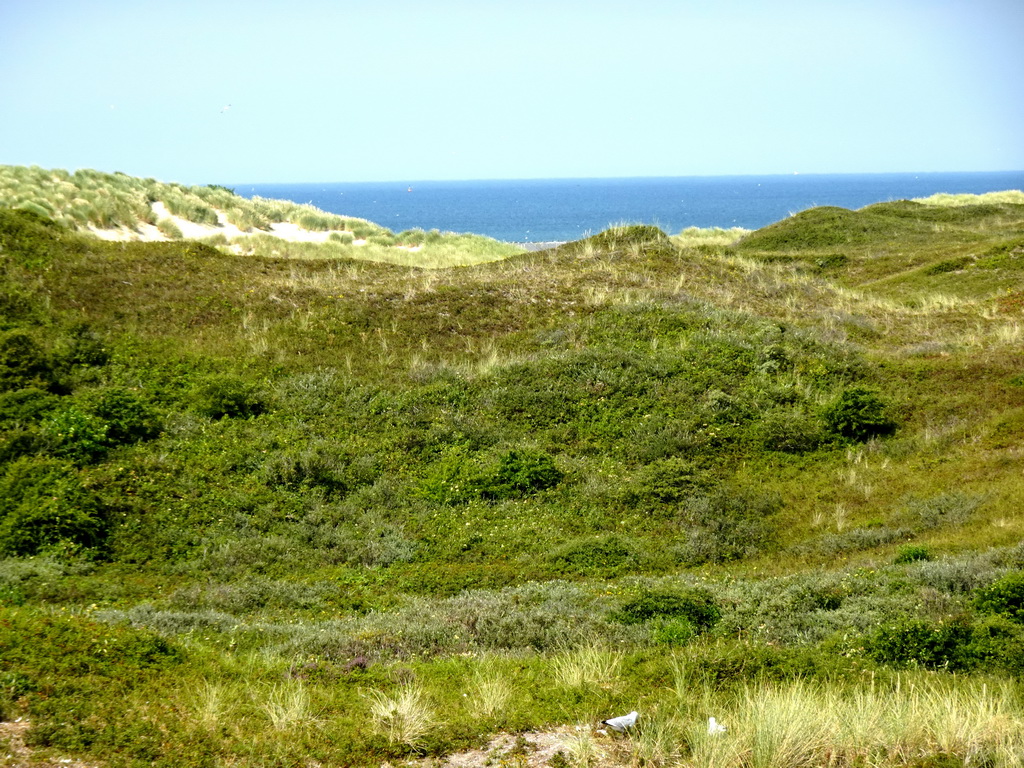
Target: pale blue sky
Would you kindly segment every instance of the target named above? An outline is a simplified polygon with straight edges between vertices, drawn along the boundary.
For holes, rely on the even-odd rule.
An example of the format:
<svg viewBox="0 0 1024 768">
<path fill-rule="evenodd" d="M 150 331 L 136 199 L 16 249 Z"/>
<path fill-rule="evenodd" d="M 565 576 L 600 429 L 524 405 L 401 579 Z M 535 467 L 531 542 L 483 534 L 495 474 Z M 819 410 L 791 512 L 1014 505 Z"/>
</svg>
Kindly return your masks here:
<svg viewBox="0 0 1024 768">
<path fill-rule="evenodd" d="M 786 173 L 1024 170 L 1024 3 L 1020 0 L 630 0 L 581 0 L 279 1 L 3 0 L 0 4 L 0 163 L 103 170 L 189 183 L 213 183 L 716 175 Z"/>
</svg>

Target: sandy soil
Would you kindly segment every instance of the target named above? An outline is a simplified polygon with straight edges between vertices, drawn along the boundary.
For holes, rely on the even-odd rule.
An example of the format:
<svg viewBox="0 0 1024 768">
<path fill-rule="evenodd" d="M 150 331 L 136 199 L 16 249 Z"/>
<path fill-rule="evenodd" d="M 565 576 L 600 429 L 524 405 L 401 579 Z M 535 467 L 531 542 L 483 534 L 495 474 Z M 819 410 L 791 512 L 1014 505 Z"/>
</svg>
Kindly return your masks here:
<svg viewBox="0 0 1024 768">
<path fill-rule="evenodd" d="M 93 766 L 68 757 L 59 757 L 47 760 L 35 757 L 32 750 L 25 745 L 24 736 L 30 725 L 28 721 L 20 719 L 13 722 L 0 722 L 0 766 L 15 768 L 93 768 Z"/>
<path fill-rule="evenodd" d="M 621 765 L 621 745 L 604 730 L 593 731 L 588 726 L 563 726 L 553 731 L 532 732 L 516 735 L 503 734 L 493 738 L 486 748 L 453 754 L 443 759 L 430 759 L 390 765 L 386 763 L 380 768 L 398 768 L 403 765 L 412 768 L 493 768 L 500 765 L 509 768 L 547 768 L 555 756 L 560 752 L 572 762 L 572 743 L 578 743 L 579 737 L 589 735 L 594 751 L 590 753 L 595 767 Z"/>
<path fill-rule="evenodd" d="M 570 753 L 567 744 L 579 733 L 580 725 L 547 732 L 531 732 L 516 736 L 506 734 L 495 737 L 486 748 L 458 753 L 441 760 L 433 759 L 411 761 L 394 764 L 384 763 L 381 768 L 398 768 L 404 766 L 411 768 L 483 768 L 498 765 L 520 768 L 546 768 L 557 752 Z M 29 722 L 20 720 L 16 722 L 0 722 L 0 765 L 4 768 L 96 768 L 94 766 L 69 757 L 37 758 L 31 749 L 24 744 L 24 735 L 29 727 Z M 607 754 L 611 742 L 606 738 L 595 740 L 602 753 Z"/>
<path fill-rule="evenodd" d="M 262 231 L 244 232 L 229 222 L 222 211 L 217 211 L 219 224 L 215 226 L 195 223 L 171 214 L 162 202 L 156 201 L 150 204 L 157 220 L 168 219 L 176 225 L 185 239 L 200 239 L 219 234 L 231 239 L 259 234 L 273 236 L 289 242 L 306 242 L 321 243 L 327 241 L 333 231 L 312 231 L 303 229 L 294 223 L 286 222 L 274 222 L 269 232 Z M 136 230 L 125 228 L 103 229 L 90 225 L 88 230 L 101 239 L 115 241 L 163 241 L 170 240 L 155 225 L 140 223 Z M 364 245 L 366 240 L 355 240 L 352 245 Z"/>
</svg>

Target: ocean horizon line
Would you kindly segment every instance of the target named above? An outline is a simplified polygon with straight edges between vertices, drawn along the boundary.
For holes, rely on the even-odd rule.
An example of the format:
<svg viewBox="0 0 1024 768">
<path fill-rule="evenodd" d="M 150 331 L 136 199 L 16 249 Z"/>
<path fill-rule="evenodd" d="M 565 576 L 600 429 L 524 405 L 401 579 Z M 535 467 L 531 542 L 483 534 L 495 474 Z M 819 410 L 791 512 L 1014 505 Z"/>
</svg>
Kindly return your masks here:
<svg viewBox="0 0 1024 768">
<path fill-rule="evenodd" d="M 352 180 L 342 179 L 306 181 L 242 181 L 226 182 L 222 186 L 275 186 L 280 185 L 295 186 L 333 184 L 370 185 L 459 184 L 502 182 L 525 183 L 539 182 L 638 181 L 717 179 L 781 178 L 794 177 L 875 177 L 1001 175 L 1024 175 L 1024 169 L 1005 169 L 1001 170 L 937 171 L 801 171 L 764 173 L 695 174 L 679 175 L 585 176 L 519 177 L 491 177 L 450 179 L 432 178 L 406 178 L 363 180 Z"/>
<path fill-rule="evenodd" d="M 588 178 L 578 179 L 511 179 L 444 181 L 338 182 L 238 185 L 236 194 L 306 203 L 331 213 L 369 220 L 395 231 L 418 229 L 481 234 L 507 243 L 573 241 L 623 221 L 653 224 L 672 234 L 691 227 L 757 229 L 810 207 L 829 206 L 857 209 L 873 203 L 928 197 L 936 193 L 973 194 L 1024 188 L 1024 171 L 985 172 L 846 174 L 787 174 L 726 176 Z"/>
</svg>

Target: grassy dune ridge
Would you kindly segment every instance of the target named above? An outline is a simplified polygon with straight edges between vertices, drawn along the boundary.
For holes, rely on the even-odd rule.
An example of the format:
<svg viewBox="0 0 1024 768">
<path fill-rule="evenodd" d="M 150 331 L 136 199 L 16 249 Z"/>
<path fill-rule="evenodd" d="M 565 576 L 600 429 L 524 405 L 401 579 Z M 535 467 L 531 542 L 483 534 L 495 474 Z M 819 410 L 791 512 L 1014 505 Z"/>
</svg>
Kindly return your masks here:
<svg viewBox="0 0 1024 768">
<path fill-rule="evenodd" d="M 859 209 L 813 208 L 757 231 L 682 232 L 672 238 L 653 227 L 625 225 L 541 252 L 502 254 L 481 237 L 444 235 L 458 256 L 405 251 L 400 265 L 348 243 L 290 243 L 257 233 L 250 248 L 188 240 L 109 242 L 77 230 L 69 180 L 47 171 L 66 202 L 0 210 L 0 716 L 32 722 L 25 738 L 39 760 L 70 754 L 107 765 L 379 765 L 480 749 L 474 764 L 754 766 L 1021 766 L 1024 749 L 1024 517 L 1023 204 L 1011 194 L 966 201 L 896 201 Z M 635 732 L 615 739 L 594 730 L 600 719 L 637 709 L 642 716 Z M 117 177 L 118 183 L 152 212 L 152 181 Z M 496 733 L 528 734 L 503 746 L 487 746 Z M 706 733 L 710 715 L 729 726 L 722 736 Z M 39 169 L 3 169 L 32 179 Z"/>
<path fill-rule="evenodd" d="M 257 197 L 245 198 L 224 187 L 177 184 L 89 170 L 68 171 L 16 166 L 0 166 L 0 205 L 37 213 L 75 230 L 119 240 L 196 240 L 231 252 L 274 257 L 363 260 L 431 268 L 461 266 L 506 258 L 519 252 L 522 248 L 477 235 L 412 229 L 397 233 L 367 220 L 328 213 L 311 205 Z"/>
</svg>

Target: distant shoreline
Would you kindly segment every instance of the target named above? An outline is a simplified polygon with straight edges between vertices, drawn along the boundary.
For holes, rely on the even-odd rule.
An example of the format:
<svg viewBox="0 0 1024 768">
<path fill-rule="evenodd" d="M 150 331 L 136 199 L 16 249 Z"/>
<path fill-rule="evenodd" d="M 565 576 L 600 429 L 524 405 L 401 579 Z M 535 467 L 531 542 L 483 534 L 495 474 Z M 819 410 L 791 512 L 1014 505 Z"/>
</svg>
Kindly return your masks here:
<svg viewBox="0 0 1024 768">
<path fill-rule="evenodd" d="M 652 224 L 671 234 L 692 227 L 755 230 L 808 208 L 827 205 L 855 209 L 877 202 L 925 197 L 938 193 L 979 193 L 1024 188 L 1024 171 L 991 173 L 823 175 L 709 177 L 453 182 L 424 182 L 406 183 L 364 183 L 241 185 L 234 189 L 237 194 L 309 203 L 324 211 L 367 219 L 397 232 L 414 229 L 475 233 L 514 244 L 576 241 L 620 223 Z"/>
</svg>

